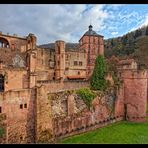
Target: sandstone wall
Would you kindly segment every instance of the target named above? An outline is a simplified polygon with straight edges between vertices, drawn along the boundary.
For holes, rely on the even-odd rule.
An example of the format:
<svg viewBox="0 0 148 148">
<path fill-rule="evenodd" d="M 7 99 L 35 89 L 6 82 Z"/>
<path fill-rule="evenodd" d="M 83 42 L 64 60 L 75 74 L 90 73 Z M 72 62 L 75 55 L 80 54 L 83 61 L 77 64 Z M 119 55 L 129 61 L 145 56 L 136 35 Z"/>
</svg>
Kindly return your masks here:
<svg viewBox="0 0 148 148">
<path fill-rule="evenodd" d="M 19 68 L 15 70 L 13 69 L 14 70 L 8 69 L 4 71 L 6 71 L 5 82 L 5 91 L 13 90 L 18 89 L 28 88 L 28 80 L 27 71 L 23 69 L 19 69 Z"/>
<path fill-rule="evenodd" d="M 1 144 L 6 142 L 6 113 L 0 113 L 0 142 Z"/>
<path fill-rule="evenodd" d="M 83 101 L 75 92 L 75 90 L 68 90 L 56 92 L 51 92 L 49 91 L 50 87 L 45 86 L 37 87 L 37 136 L 36 134 L 37 143 L 49 143 L 54 140 L 60 137 L 67 136 L 80 133 L 89 130 L 101 127 L 113 122 L 123 120 L 124 115 L 122 106 L 123 96 L 122 88 L 116 95 L 114 91 L 110 90 L 107 94 L 101 95 L 95 98 L 92 103 L 92 106 L 89 111 L 89 109 L 85 103 Z M 114 109 L 117 107 L 119 109 Z"/>
<path fill-rule="evenodd" d="M 85 81 L 66 81 L 62 82 L 58 81 L 50 81 L 46 80 L 48 81 L 38 81 L 37 86 L 39 87 L 43 85 L 44 89 L 51 93 L 53 92 L 57 92 L 65 90 L 70 90 L 77 89 L 85 87 L 88 87 L 89 86 L 89 82 Z"/>
<path fill-rule="evenodd" d="M 115 116 L 124 116 L 125 115 L 124 104 L 124 96 L 125 98 L 124 93 L 124 85 L 123 83 L 120 87 L 120 89 L 119 87 L 117 93 L 116 91 L 117 95 L 116 93 L 117 97 L 116 95 L 115 108 L 114 107 L 115 111 L 114 109 L 115 113 Z"/>
<path fill-rule="evenodd" d="M 2 108 L 2 113 L 5 113 L 7 118 L 6 122 L 7 126 L 6 131 L 6 143 L 33 143 L 35 140 L 35 136 L 34 138 L 35 132 L 35 94 L 34 90 L 27 89 L 23 89 L 21 90 L 13 91 L 9 91 L 2 93 L 0 93 L 0 105 Z"/>
<path fill-rule="evenodd" d="M 37 88 L 37 100 L 36 104 L 37 102 L 36 110 L 37 108 L 36 113 L 36 143 L 46 143 L 50 142 L 51 139 L 53 134 L 52 121 L 51 106 L 50 99 L 47 94 L 48 92 L 46 88 L 45 90 L 45 86 L 40 86 L 42 87 Z"/>
<path fill-rule="evenodd" d="M 141 122 L 146 120 L 146 113 L 147 95 L 147 71 L 124 71 L 122 75 L 122 77 L 124 81 L 124 90 L 125 108 L 126 116 L 127 120 L 132 121 Z"/>
</svg>

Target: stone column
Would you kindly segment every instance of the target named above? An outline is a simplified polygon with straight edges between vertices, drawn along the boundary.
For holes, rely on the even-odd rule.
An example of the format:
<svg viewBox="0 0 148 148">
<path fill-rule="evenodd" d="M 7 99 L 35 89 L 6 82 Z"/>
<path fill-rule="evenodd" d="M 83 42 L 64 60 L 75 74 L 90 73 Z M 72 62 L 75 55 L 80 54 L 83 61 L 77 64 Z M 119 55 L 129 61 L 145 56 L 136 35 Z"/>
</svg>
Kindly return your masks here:
<svg viewBox="0 0 148 148">
<path fill-rule="evenodd" d="M 73 95 L 69 95 L 68 98 L 68 103 L 67 101 L 68 105 L 68 116 L 72 115 L 73 113 L 74 115 L 74 108 L 75 104 L 74 100 L 75 102 L 74 97 Z"/>
</svg>

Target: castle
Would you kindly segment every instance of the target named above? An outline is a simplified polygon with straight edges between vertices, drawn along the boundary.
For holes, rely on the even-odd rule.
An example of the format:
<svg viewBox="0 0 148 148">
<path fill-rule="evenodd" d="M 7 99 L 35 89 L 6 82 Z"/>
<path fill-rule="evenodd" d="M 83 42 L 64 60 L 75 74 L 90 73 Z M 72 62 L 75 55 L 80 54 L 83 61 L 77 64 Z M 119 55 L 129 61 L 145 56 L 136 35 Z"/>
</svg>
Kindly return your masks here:
<svg viewBox="0 0 148 148">
<path fill-rule="evenodd" d="M 137 69 L 137 65 L 133 61 L 127 62 L 120 61 L 119 66 L 119 78 L 123 81 L 122 88 L 121 86 L 115 94 L 112 90 L 109 94 L 105 94 L 101 99 L 101 101 L 96 97 L 92 103 L 95 110 L 88 111 L 85 104 L 77 95 L 67 92 L 71 90 L 71 91 L 89 86 L 89 80 L 95 65 L 95 60 L 98 55 L 104 55 L 104 41 L 103 36 L 97 34 L 93 29 L 92 25 L 90 25 L 87 32 L 80 38 L 79 43 L 66 43 L 60 39 L 54 43 L 46 44 L 39 46 L 36 45 L 37 39 L 33 33 L 23 38 L 19 37 L 15 34 L 12 36 L 8 34 L 7 35 L 0 33 L 0 112 L 0 127 L 4 129 L 4 136 L 0 140 L 1 143 L 31 143 L 46 142 L 50 139 L 54 139 L 57 137 L 61 137 L 65 135 L 71 135 L 79 133 L 106 125 L 110 123 L 122 120 L 127 120 L 137 122 L 141 122 L 145 121 L 146 114 L 147 94 L 147 71 Z M 107 107 L 112 107 L 114 111 L 113 112 Z M 128 68 L 124 66 L 128 64 Z"/>
</svg>

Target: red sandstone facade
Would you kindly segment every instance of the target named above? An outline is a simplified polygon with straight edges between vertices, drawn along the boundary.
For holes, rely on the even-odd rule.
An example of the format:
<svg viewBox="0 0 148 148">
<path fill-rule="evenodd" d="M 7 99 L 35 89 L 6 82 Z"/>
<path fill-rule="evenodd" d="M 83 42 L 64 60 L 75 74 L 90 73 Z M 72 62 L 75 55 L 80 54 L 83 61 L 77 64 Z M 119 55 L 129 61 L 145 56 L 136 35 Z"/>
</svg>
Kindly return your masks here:
<svg viewBox="0 0 148 148">
<path fill-rule="evenodd" d="M 71 135 L 91 129 L 101 127 L 112 122 L 125 119 L 130 121 L 134 121 L 138 122 L 145 121 L 147 98 L 147 71 L 141 71 L 136 68 L 125 69 L 120 67 L 120 79 L 124 80 L 121 87 L 117 92 L 114 104 L 114 113 L 110 113 L 110 110 L 104 105 L 109 97 L 104 97 L 104 103 L 99 101 L 98 98 L 94 100 L 92 111 L 84 110 L 81 116 L 77 116 L 77 110 L 83 106 L 79 106 L 79 100 L 75 100 L 76 98 L 71 94 L 62 99 L 63 95 L 58 98 L 59 103 L 55 105 L 54 98 L 50 98 L 50 94 L 73 90 L 89 86 L 88 80 L 92 74 L 95 63 L 96 55 L 104 55 L 104 43 L 103 36 L 99 35 L 93 30 L 91 24 L 88 31 L 80 38 L 79 43 L 75 44 L 66 43 L 61 40 L 49 45 L 48 47 L 44 46 L 36 46 L 36 37 L 32 34 L 30 34 L 26 37 L 22 38 L 20 37 L 0 34 L 0 40 L 1 44 L 0 53 L 0 126 L 4 128 L 6 132 L 5 131 L 4 143 L 28 143 L 41 142 L 41 139 L 45 139 L 41 135 L 47 132 L 48 137 L 51 133 L 54 138 L 64 135 Z M 52 116 L 62 112 L 64 116 L 54 117 Z M 106 79 L 112 82 L 112 78 L 109 75 Z"/>
</svg>

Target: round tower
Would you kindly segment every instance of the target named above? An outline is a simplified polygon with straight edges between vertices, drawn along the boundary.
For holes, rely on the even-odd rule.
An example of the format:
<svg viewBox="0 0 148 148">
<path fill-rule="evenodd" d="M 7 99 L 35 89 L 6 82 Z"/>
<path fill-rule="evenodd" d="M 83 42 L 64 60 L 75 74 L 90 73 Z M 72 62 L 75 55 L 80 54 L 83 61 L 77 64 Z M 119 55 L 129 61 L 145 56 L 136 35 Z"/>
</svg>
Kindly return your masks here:
<svg viewBox="0 0 148 148">
<path fill-rule="evenodd" d="M 56 62 L 55 67 L 55 80 L 63 80 L 65 76 L 64 74 L 65 70 L 65 42 L 61 40 L 59 40 L 55 42 L 55 64 Z"/>
<path fill-rule="evenodd" d="M 139 71 L 141 70 L 135 71 L 127 70 L 122 73 L 122 77 L 124 82 L 124 100 L 125 98 L 124 104 L 125 116 L 126 120 L 136 122 L 141 122 L 146 121 L 146 114 L 147 96 L 147 71 Z"/>
</svg>

